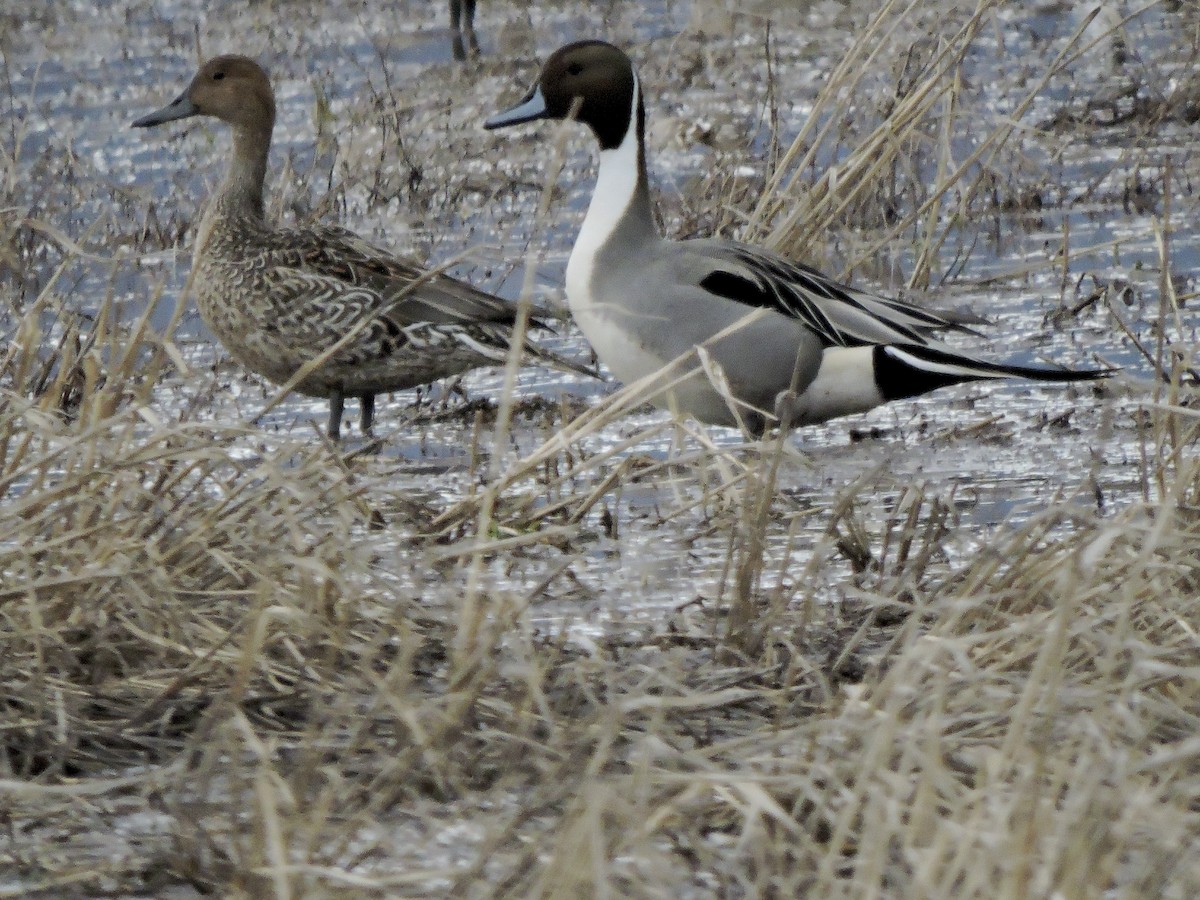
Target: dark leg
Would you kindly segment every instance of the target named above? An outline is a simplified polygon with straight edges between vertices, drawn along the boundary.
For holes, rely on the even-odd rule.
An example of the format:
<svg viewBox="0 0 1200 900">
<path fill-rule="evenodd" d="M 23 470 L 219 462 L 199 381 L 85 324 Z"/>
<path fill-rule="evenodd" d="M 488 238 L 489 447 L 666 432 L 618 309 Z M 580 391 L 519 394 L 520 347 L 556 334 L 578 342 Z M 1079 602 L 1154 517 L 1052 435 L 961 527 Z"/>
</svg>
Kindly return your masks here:
<svg viewBox="0 0 1200 900">
<path fill-rule="evenodd" d="M 344 409 L 344 395 L 339 391 L 334 391 L 330 396 L 330 412 L 327 432 L 329 437 L 335 441 L 340 438 L 340 433 L 341 421 Z"/>
<path fill-rule="evenodd" d="M 476 0 L 450 0 L 450 12 L 453 54 L 456 60 L 463 61 L 467 58 L 468 53 L 473 56 L 478 54 L 479 48 L 473 25 L 476 4 Z"/>
<path fill-rule="evenodd" d="M 362 394 L 360 397 L 360 411 L 361 415 L 360 420 L 361 431 L 364 436 L 372 435 L 375 405 L 375 394 Z"/>
<path fill-rule="evenodd" d="M 464 8 L 464 15 L 466 30 L 467 50 L 471 56 L 477 56 L 479 53 L 479 46 L 474 28 L 474 21 L 476 6 L 476 0 L 463 0 Z"/>
</svg>

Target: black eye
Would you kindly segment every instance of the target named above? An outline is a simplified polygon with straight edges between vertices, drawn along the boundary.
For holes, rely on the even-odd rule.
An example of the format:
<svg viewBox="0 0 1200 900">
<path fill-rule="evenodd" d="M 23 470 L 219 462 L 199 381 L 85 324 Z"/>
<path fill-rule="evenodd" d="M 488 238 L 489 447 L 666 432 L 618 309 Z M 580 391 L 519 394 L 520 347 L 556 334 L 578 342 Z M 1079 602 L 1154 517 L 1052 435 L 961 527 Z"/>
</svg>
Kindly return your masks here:
<svg viewBox="0 0 1200 900">
<path fill-rule="evenodd" d="M 567 68 L 568 74 L 577 76 L 581 74 L 584 69 L 583 65 L 577 62 L 575 62 L 570 64 Z"/>
<path fill-rule="evenodd" d="M 214 81 L 224 80 L 225 74 L 223 71 L 218 71 L 212 76 Z"/>
</svg>

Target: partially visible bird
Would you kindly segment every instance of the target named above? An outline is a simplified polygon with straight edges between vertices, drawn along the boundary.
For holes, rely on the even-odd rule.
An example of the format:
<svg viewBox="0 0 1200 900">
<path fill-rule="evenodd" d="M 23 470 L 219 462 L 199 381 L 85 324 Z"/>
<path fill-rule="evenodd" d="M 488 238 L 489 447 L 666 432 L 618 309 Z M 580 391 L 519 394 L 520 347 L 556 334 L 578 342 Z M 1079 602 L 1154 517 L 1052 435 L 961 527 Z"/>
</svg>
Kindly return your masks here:
<svg viewBox="0 0 1200 900">
<path fill-rule="evenodd" d="M 479 46 L 474 29 L 474 18 L 476 7 L 476 0 L 450 0 L 450 15 L 452 34 L 452 47 L 455 60 L 463 61 L 467 59 L 468 55 L 475 56 L 479 54 Z"/>
</svg>

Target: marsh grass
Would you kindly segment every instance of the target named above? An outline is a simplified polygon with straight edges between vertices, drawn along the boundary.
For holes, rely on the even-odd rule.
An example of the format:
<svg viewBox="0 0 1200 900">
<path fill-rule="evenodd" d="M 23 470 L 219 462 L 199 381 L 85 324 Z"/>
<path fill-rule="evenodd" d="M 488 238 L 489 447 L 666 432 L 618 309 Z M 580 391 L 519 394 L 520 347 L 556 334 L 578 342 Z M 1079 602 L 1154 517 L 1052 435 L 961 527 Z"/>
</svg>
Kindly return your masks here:
<svg viewBox="0 0 1200 900">
<path fill-rule="evenodd" d="M 1200 453 L 1186 302 L 1173 288 L 1171 209 L 1163 211 L 1159 329 L 1139 346 L 1156 380 L 1139 407 L 1141 500 L 1111 508 L 1062 496 L 1022 519 L 986 532 L 962 518 L 956 492 L 896 481 L 881 463 L 812 502 L 780 488 L 778 471 L 806 463 L 787 440 L 728 445 L 693 423 L 656 420 L 599 441 L 663 384 L 661 377 L 622 387 L 579 414 L 550 414 L 554 431 L 530 449 L 511 450 L 514 392 L 508 379 L 493 418 L 460 429 L 473 452 L 469 476 L 452 499 L 419 502 L 393 487 L 406 461 L 328 445 L 315 434 L 269 432 L 208 408 L 209 377 L 175 340 L 182 305 L 161 329 L 149 320 L 164 286 L 143 275 L 150 304 L 132 314 L 111 289 L 84 315 L 73 311 L 65 279 L 76 265 L 124 265 L 93 253 L 93 234 L 55 240 L 54 267 L 18 246 L 5 257 L 6 340 L 0 366 L 0 896 L 434 896 L 1193 897 L 1200 889 L 1200 743 Z M 592 622 L 586 562 L 682 524 L 723 543 L 711 590 L 642 615 L 614 610 Z M 954 106 L 952 68 L 990 4 L 937 47 L 907 100 L 914 120 Z M 798 241 L 805 217 L 783 218 L 799 184 L 773 180 L 756 221 Z M 830 189 L 803 209 L 833 230 L 853 199 Z M 650 524 L 635 522 L 623 498 L 649 484 L 659 497 Z M 908 221 L 934 247 L 946 222 L 928 208 Z M 24 216 L 4 226 L 27 243 L 52 233 Z M 639 445 L 670 435 L 675 451 L 666 458 L 638 454 Z M 904 24 L 882 18 L 858 39 L 867 55 L 881 29 Z M 932 196 L 962 182 L 947 159 Z M 864 157 L 852 171 L 868 187 L 881 171 Z M 332 187 L 321 202 L 337 209 L 345 196 Z"/>
</svg>

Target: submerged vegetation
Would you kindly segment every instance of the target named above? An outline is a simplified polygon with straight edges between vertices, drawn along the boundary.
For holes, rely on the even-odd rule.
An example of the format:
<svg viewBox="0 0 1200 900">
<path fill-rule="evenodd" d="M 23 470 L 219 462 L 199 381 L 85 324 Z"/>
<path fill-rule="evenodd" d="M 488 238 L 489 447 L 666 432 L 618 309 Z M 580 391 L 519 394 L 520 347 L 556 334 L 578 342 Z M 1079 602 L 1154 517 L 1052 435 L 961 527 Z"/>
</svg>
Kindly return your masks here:
<svg viewBox="0 0 1200 900">
<path fill-rule="evenodd" d="M 1190 3 L 1105 4 L 1098 14 L 1013 2 L 775 4 L 611 4 L 595 29 L 632 50 L 656 91 L 653 143 L 666 231 L 747 235 L 884 290 L 941 286 L 941 302 L 987 315 L 1002 352 L 1122 364 L 1126 372 L 1103 390 L 969 389 L 760 444 L 645 409 L 645 384 L 597 393 L 558 375 L 487 376 L 393 399 L 380 411 L 385 451 L 324 440 L 318 404 L 285 396 L 232 368 L 195 326 L 184 287 L 190 234 L 217 155 L 204 129 L 153 149 L 123 127 L 208 52 L 243 51 L 272 64 L 284 86 L 271 204 L 285 220 L 337 219 L 443 262 L 469 252 L 464 274 L 513 293 L 553 284 L 578 218 L 578 201 L 541 162 L 588 167 L 588 144 L 568 130 L 496 145 L 477 125 L 531 78 L 536 58 L 579 28 L 577 3 L 479 5 L 480 57 L 456 63 L 442 3 L 361 4 L 352 23 L 338 2 L 221 9 L 198 23 L 128 0 L 107 11 L 46 4 L 21 21 L 1 12 L 5 118 L 0 145 L 0 896 L 577 896 L 1190 897 L 1200 893 L 1200 754 L 1200 415 L 1195 307 L 1200 251 L 1196 106 L 1200 19 Z M 290 37 L 269 36 L 278 16 L 294 22 Z M 45 38 L 15 49 L 30 28 Z"/>
</svg>

